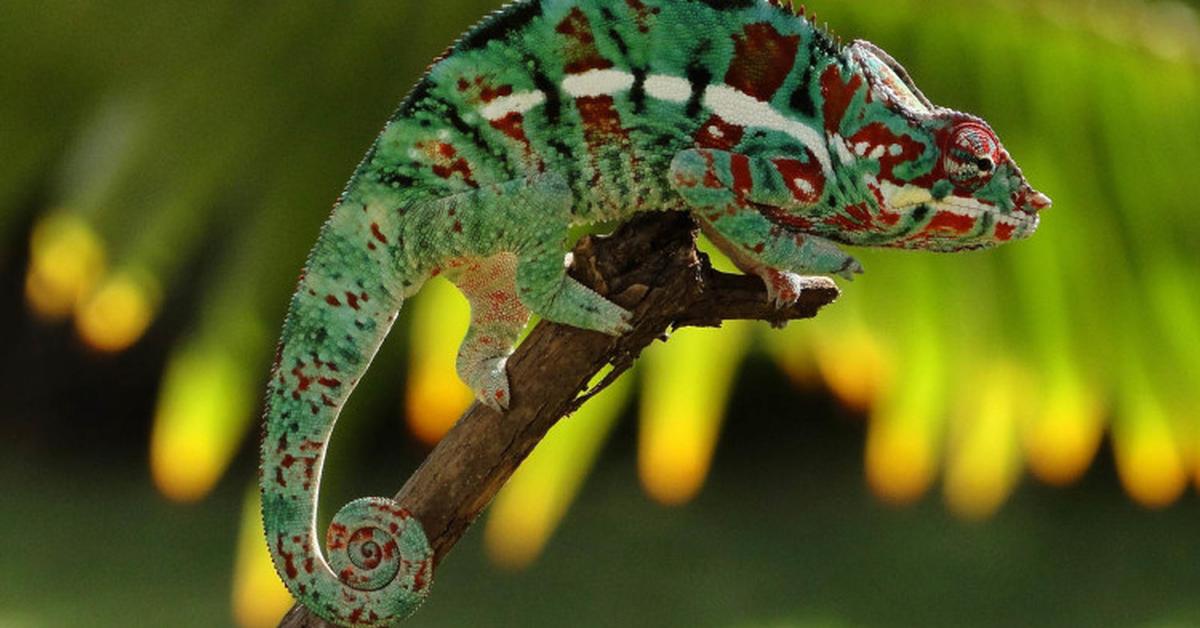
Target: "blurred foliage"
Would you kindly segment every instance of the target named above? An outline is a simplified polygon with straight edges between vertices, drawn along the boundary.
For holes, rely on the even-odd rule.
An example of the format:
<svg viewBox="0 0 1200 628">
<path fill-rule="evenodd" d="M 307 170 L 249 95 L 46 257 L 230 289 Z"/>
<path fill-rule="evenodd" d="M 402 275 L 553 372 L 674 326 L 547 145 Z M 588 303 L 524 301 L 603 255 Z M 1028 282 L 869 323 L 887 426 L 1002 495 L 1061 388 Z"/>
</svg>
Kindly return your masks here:
<svg viewBox="0 0 1200 628">
<path fill-rule="evenodd" d="M 1107 434 L 1124 488 L 1135 501 L 1154 508 L 1172 504 L 1200 477 L 1200 269 L 1193 192 L 1200 156 L 1200 27 L 1193 9 L 1175 2 L 833 0 L 808 3 L 842 35 L 871 39 L 900 59 L 936 103 L 981 114 L 993 124 L 1033 184 L 1057 201 L 1033 240 L 993 251 L 950 256 L 858 250 L 869 273 L 816 319 L 777 332 L 762 325 L 732 325 L 719 332 L 685 331 L 648 352 L 632 381 L 621 382 L 556 429 L 498 498 L 486 527 L 490 553 L 505 565 L 525 565 L 536 556 L 570 503 L 617 416 L 639 395 L 639 474 L 648 494 L 665 503 L 682 503 L 696 495 L 709 471 L 727 400 L 746 351 L 765 353 L 800 388 L 823 386 L 869 419 L 864 458 L 866 481 L 879 498 L 898 505 L 921 499 L 939 480 L 949 510 L 970 519 L 991 517 L 1028 472 L 1053 486 L 1074 483 L 1092 463 Z M 435 3 L 155 3 L 142 0 L 46 3 L 19 0 L 5 3 L 0 50 L 0 241 L 30 240 L 25 299 L 39 318 L 72 321 L 82 341 L 99 352 L 120 352 L 139 341 L 171 299 L 196 304 L 164 371 L 150 446 L 153 479 L 162 493 L 182 501 L 206 496 L 250 433 L 286 299 L 321 222 L 353 165 L 422 68 L 461 30 L 496 3 L 482 0 Z M 413 434 L 429 444 L 450 426 L 469 398 L 452 373 L 452 355 L 466 322 L 464 301 L 433 284 L 406 309 L 396 335 L 410 334 L 405 402 Z M 239 618 L 253 625 L 244 597 L 271 579 L 248 530 L 239 545 Z M 784 421 L 801 421 L 809 410 L 798 404 Z M 252 499 L 243 526 L 256 527 Z"/>
</svg>

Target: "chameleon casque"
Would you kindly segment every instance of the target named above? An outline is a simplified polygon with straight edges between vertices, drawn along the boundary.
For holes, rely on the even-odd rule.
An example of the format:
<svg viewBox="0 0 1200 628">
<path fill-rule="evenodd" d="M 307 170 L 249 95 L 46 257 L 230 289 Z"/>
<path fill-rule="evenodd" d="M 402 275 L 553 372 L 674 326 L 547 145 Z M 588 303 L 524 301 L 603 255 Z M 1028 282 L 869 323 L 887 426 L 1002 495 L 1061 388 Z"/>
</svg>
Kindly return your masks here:
<svg viewBox="0 0 1200 628">
<path fill-rule="evenodd" d="M 385 625 L 407 616 L 420 604 L 432 580 L 432 552 L 420 523 L 389 498 L 353 500 L 336 514 L 327 535 L 328 560 L 320 551 L 315 519 L 322 462 L 335 420 L 395 319 L 401 304 L 429 278 L 441 274 L 458 286 L 471 304 L 470 326 L 457 357 L 458 372 L 480 401 L 502 411 L 510 402 L 505 363 L 532 312 L 553 321 L 615 335 L 629 329 L 628 312 L 566 276 L 564 258 L 568 227 L 625 218 L 638 211 L 689 210 L 708 237 L 744 271 L 761 277 L 776 304 L 794 302 L 804 285 L 801 272 L 851 276 L 862 268 L 836 244 L 953 251 L 988 247 L 1031 235 L 1050 200 L 1030 187 L 989 126 L 980 118 L 932 105 L 893 58 L 864 40 L 843 47 L 796 10 L 772 0 L 520 0 L 483 19 L 434 63 L 387 124 L 357 169 L 320 234 L 291 302 L 267 392 L 261 474 L 264 529 L 276 568 L 294 596 L 322 618 L 344 625 Z"/>
</svg>

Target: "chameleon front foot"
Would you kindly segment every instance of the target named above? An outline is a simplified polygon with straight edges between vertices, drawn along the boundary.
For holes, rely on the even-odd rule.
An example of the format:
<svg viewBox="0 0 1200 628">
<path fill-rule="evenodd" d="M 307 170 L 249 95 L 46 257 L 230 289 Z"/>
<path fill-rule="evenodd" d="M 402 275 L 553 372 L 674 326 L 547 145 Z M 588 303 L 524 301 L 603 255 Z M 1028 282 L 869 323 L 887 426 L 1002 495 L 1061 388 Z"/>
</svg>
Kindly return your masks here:
<svg viewBox="0 0 1200 628">
<path fill-rule="evenodd" d="M 468 365 L 459 365 L 459 376 L 472 390 L 477 400 L 487 406 L 497 411 L 502 412 L 508 409 L 511 399 L 511 394 L 506 370 L 507 356 L 487 359 Z"/>
</svg>

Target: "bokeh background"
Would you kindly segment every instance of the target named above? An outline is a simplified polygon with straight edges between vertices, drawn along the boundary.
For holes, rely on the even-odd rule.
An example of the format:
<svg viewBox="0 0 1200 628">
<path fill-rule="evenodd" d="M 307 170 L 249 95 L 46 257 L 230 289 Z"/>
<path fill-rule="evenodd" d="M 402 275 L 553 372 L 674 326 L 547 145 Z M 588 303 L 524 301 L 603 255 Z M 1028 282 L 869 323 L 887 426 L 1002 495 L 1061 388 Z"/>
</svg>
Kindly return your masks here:
<svg viewBox="0 0 1200 628">
<path fill-rule="evenodd" d="M 868 272 L 816 319 L 778 331 L 756 323 L 680 332 L 648 352 L 635 371 L 553 430 L 440 570 L 433 596 L 410 625 L 899 626 L 1200 626 L 1200 253 L 1195 189 L 1200 179 L 1200 27 L 1194 3 L 1122 1 L 813 0 L 808 8 L 845 38 L 870 38 L 903 62 L 935 103 L 979 113 L 991 121 L 1034 185 L 1056 199 L 1035 239 L 996 250 L 951 256 L 859 250 Z M 4 1 L 0 14 L 0 536 L 0 626 L 271 626 L 290 602 L 270 568 L 258 527 L 254 482 L 259 400 L 284 307 L 309 246 L 344 180 L 422 68 L 460 32 L 497 3 L 491 0 L 270 3 L 125 0 Z M 470 400 L 451 363 L 466 322 L 466 304 L 439 279 L 412 301 L 338 427 L 322 489 L 327 514 L 355 495 L 391 494 Z"/>
</svg>

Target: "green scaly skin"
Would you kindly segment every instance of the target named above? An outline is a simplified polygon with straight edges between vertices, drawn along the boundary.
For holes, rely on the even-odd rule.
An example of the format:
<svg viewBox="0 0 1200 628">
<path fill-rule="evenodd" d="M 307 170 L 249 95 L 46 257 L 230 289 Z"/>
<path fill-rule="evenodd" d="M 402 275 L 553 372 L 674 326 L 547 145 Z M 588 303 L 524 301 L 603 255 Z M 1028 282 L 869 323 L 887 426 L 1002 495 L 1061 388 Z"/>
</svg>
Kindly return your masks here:
<svg viewBox="0 0 1200 628">
<path fill-rule="evenodd" d="M 290 307 L 268 389 L 261 480 L 265 532 L 277 569 L 295 597 L 326 620 L 345 625 L 385 625 L 407 616 L 420 604 L 432 578 L 432 553 L 420 523 L 388 498 L 357 499 L 339 511 L 327 535 L 328 563 L 320 551 L 315 520 L 320 471 L 334 421 L 407 298 L 430 277 L 443 272 L 471 301 L 471 325 L 458 356 L 458 371 L 483 403 L 502 410 L 510 403 L 505 362 L 531 312 L 550 320 L 611 334 L 627 331 L 629 313 L 565 276 L 564 243 L 570 226 L 625 218 L 639 211 L 690 210 L 712 241 L 745 271 L 761 276 L 777 304 L 793 302 L 804 288 L 803 272 L 852 276 L 862 268 L 836 244 L 887 246 L 949 251 L 986 247 L 1031 235 L 1050 200 L 1030 187 L 985 121 L 930 104 L 895 60 L 865 41 L 842 48 L 792 9 L 766 0 L 521 0 L 484 19 L 434 64 L 387 125 L 351 179 L 315 245 Z"/>
</svg>

